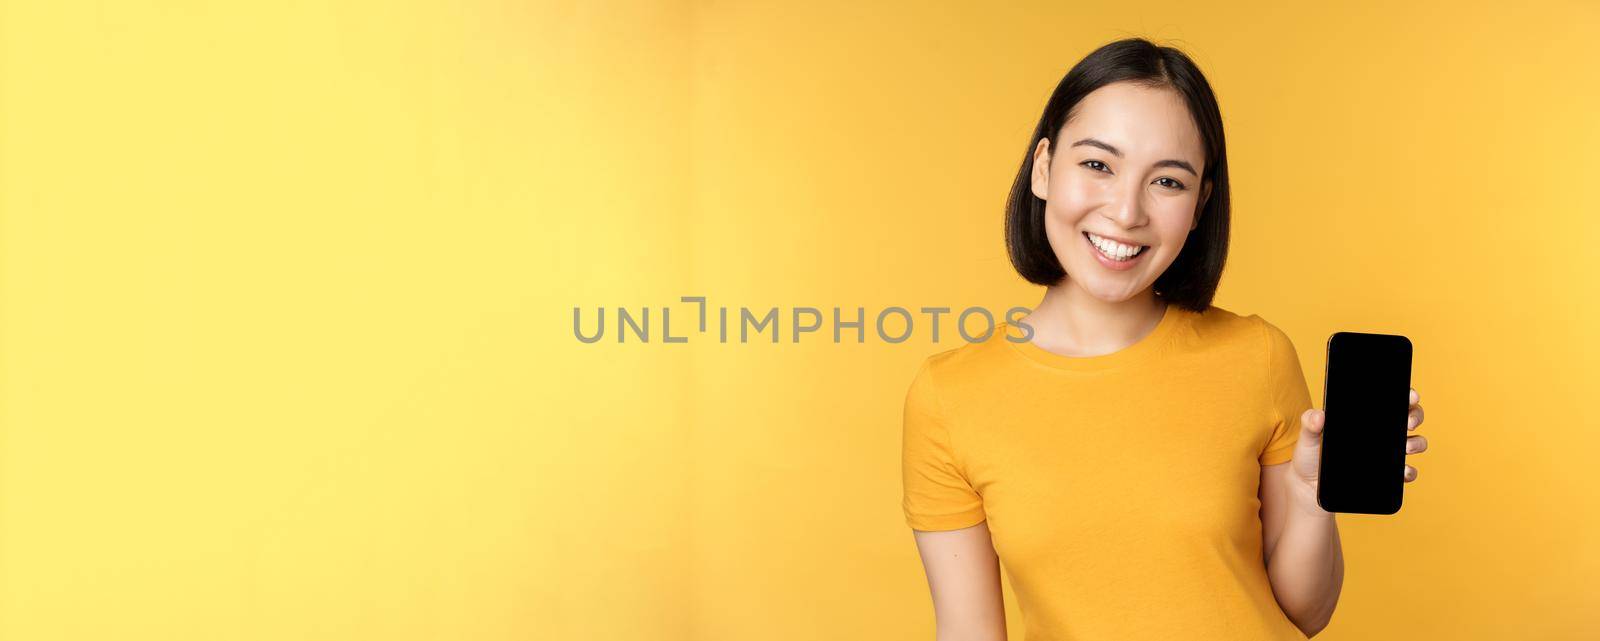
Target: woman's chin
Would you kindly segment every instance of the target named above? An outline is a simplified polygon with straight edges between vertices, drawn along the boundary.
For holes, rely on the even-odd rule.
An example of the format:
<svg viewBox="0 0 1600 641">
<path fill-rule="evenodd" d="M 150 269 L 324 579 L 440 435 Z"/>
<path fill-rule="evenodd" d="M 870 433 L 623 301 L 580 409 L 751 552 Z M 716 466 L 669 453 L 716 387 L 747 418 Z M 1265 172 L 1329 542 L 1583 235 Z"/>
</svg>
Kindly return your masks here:
<svg viewBox="0 0 1600 641">
<path fill-rule="evenodd" d="M 1140 290 L 1128 288 L 1124 282 L 1116 284 L 1100 282 L 1082 283 L 1082 289 L 1092 297 L 1098 300 L 1109 304 L 1122 303 L 1136 297 Z"/>
</svg>

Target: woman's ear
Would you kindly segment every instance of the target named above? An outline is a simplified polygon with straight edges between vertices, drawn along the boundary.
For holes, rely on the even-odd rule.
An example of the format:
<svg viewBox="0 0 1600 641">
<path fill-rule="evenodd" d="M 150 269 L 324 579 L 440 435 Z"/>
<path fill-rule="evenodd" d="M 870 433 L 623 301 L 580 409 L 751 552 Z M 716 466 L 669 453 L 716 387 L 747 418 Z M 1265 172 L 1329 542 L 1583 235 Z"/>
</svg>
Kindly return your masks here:
<svg viewBox="0 0 1600 641">
<path fill-rule="evenodd" d="M 1041 138 L 1034 151 L 1032 170 L 1031 176 L 1032 180 L 1031 189 L 1032 193 L 1041 200 L 1047 200 L 1050 163 L 1051 156 L 1050 139 L 1046 138 Z"/>
</svg>

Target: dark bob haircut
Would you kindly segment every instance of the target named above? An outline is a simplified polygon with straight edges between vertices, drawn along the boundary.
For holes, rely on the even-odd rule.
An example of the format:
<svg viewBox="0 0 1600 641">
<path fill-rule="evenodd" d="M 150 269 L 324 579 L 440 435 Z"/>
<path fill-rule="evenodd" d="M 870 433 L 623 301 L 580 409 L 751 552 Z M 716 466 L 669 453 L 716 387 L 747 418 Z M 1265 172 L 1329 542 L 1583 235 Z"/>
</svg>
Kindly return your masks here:
<svg viewBox="0 0 1600 641">
<path fill-rule="evenodd" d="M 1044 225 L 1045 201 L 1032 194 L 1033 157 L 1041 139 L 1051 138 L 1050 153 L 1057 152 L 1057 136 L 1074 106 L 1092 91 L 1113 82 L 1132 81 L 1146 86 L 1171 88 L 1183 96 L 1202 139 L 1205 155 L 1202 183 L 1211 182 L 1211 191 L 1199 214 L 1198 226 L 1190 231 L 1180 254 L 1154 284 L 1155 295 L 1193 311 L 1207 310 L 1215 294 L 1226 259 L 1229 235 L 1230 198 L 1224 136 L 1219 107 L 1209 84 L 1194 62 L 1178 49 L 1160 46 L 1141 38 L 1114 41 L 1095 50 L 1069 70 L 1053 92 L 1033 134 L 1006 204 L 1005 234 L 1008 253 L 1017 272 L 1031 283 L 1048 286 L 1060 283 L 1066 273 L 1049 244 Z"/>
</svg>

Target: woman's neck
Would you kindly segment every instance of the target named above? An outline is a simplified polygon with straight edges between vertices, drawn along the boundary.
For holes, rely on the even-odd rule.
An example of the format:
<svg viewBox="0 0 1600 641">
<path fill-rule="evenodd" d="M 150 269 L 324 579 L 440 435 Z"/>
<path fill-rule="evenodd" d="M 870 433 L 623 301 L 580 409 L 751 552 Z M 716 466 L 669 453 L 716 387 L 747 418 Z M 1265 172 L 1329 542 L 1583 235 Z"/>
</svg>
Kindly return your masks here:
<svg viewBox="0 0 1600 641">
<path fill-rule="evenodd" d="M 1034 344 L 1048 351 L 1066 356 L 1087 357 L 1114 353 L 1134 344 L 1154 330 L 1165 314 L 1167 303 L 1155 296 L 1152 288 L 1124 301 L 1108 302 L 1093 297 L 1067 278 L 1059 284 L 1048 287 L 1041 303 L 1021 320 L 1032 327 Z"/>
</svg>

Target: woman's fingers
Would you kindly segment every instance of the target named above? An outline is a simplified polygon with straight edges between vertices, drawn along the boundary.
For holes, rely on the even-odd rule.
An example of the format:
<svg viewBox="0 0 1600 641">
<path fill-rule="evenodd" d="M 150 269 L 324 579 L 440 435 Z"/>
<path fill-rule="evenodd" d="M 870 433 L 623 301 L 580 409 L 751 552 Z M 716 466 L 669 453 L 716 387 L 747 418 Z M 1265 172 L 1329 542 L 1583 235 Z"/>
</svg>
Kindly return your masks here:
<svg viewBox="0 0 1600 641">
<path fill-rule="evenodd" d="M 1422 407 L 1414 404 L 1408 412 L 1408 416 L 1407 431 L 1415 430 L 1422 423 L 1424 416 Z"/>
<path fill-rule="evenodd" d="M 1420 399 L 1419 393 L 1413 387 L 1410 391 L 1410 408 L 1408 412 L 1407 431 L 1413 431 L 1422 423 L 1424 416 L 1423 410 L 1419 403 Z M 1425 437 L 1420 434 L 1407 437 L 1405 449 L 1407 455 L 1423 452 L 1427 450 L 1427 442 Z M 1418 469 L 1406 463 L 1403 474 L 1404 482 L 1408 483 L 1416 480 L 1418 476 Z"/>
</svg>

